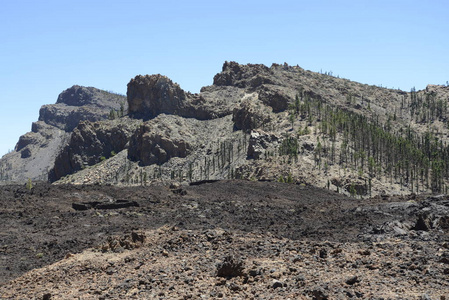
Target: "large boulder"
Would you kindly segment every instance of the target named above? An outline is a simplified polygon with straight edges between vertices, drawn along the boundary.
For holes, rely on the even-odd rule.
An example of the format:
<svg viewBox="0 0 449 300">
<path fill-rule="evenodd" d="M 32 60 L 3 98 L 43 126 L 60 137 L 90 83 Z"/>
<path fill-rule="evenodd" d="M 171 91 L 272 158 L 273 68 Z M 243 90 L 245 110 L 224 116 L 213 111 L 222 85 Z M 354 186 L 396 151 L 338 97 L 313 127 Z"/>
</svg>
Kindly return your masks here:
<svg viewBox="0 0 449 300">
<path fill-rule="evenodd" d="M 129 114 L 134 117 L 148 119 L 153 118 L 162 113 L 171 114 L 178 114 L 184 106 L 184 103 L 186 99 L 186 94 L 180 87 L 180 86 L 165 76 L 159 74 L 155 75 L 138 75 L 129 82 L 127 86 L 127 97 L 129 108 Z"/>
<path fill-rule="evenodd" d="M 185 128 L 181 125 L 175 123 L 168 126 L 161 126 L 161 123 L 148 121 L 141 125 L 136 131 L 131 138 L 128 153 L 129 158 L 134 161 L 139 161 L 141 165 L 162 164 L 166 162 L 173 157 L 179 157 L 184 158 L 189 154 L 192 148 L 191 144 L 185 139 L 191 136 L 187 133 L 184 133 Z"/>
<path fill-rule="evenodd" d="M 257 99 L 257 95 L 251 95 L 244 99 L 239 106 L 233 110 L 233 119 L 235 129 L 244 131 L 249 132 L 254 129 L 260 128 L 269 123 L 272 119 L 272 110 L 268 107 L 260 103 L 260 100 Z"/>
<path fill-rule="evenodd" d="M 124 119 L 99 122 L 81 121 L 71 134 L 68 144 L 64 147 L 55 160 L 54 167 L 49 175 L 49 181 L 55 181 L 66 175 L 71 174 L 80 170 L 87 166 L 96 164 L 104 158 L 107 158 L 123 150 L 127 146 L 129 139 L 134 131 L 136 121 L 133 121 L 127 118 L 122 118 Z"/>
</svg>

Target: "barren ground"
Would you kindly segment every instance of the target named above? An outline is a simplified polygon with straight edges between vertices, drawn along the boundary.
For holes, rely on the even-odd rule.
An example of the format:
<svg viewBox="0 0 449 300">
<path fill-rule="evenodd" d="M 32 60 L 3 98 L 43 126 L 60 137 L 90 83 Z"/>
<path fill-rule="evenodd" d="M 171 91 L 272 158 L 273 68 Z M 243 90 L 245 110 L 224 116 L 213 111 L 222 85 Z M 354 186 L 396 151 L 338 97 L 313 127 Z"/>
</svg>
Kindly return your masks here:
<svg viewBox="0 0 449 300">
<path fill-rule="evenodd" d="M 271 182 L 221 181 L 193 186 L 172 188 L 160 186 L 135 187 L 50 185 L 41 183 L 29 190 L 22 186 L 2 186 L 0 192 L 0 295 L 5 299 L 231 299 L 342 299 L 353 298 L 376 299 L 449 299 L 449 201 L 447 197 L 410 197 L 355 199 L 312 187 Z"/>
</svg>

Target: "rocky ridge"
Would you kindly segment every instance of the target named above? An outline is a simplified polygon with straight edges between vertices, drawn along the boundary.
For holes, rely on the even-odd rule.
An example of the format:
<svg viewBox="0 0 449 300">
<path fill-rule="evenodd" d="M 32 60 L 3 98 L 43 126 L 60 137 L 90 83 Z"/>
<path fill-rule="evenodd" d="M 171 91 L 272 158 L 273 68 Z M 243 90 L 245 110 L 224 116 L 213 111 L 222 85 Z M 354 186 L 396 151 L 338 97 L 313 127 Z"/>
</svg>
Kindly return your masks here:
<svg viewBox="0 0 449 300">
<path fill-rule="evenodd" d="M 38 121 L 32 124 L 31 132 L 29 132 L 20 137 L 14 151 L 3 156 L 0 162 L 0 181 L 10 181 L 24 182 L 28 179 L 37 180 L 48 180 L 48 175 L 51 168 L 53 168 L 55 159 L 70 138 L 71 133 L 80 121 L 86 121 L 95 122 L 107 119 L 112 109 L 117 112 L 121 109 L 126 110 L 127 105 L 126 98 L 120 95 L 108 92 L 91 87 L 84 87 L 75 85 L 61 93 L 58 97 L 56 104 L 47 105 L 43 105 L 40 110 Z"/>
<path fill-rule="evenodd" d="M 449 87 L 429 85 L 426 90 L 407 92 L 362 84 L 334 76 L 307 71 L 297 66 L 274 64 L 270 67 L 262 65 L 241 65 L 235 62 L 225 62 L 221 72 L 214 77 L 213 85 L 202 88 L 200 94 L 191 94 L 163 75 L 138 75 L 128 83 L 126 108 L 122 108 L 122 116 L 113 115 L 113 120 L 68 123 L 55 112 L 52 117 L 46 117 L 47 122 L 60 129 L 78 123 L 69 136 L 64 132 L 64 142 L 57 142 L 59 148 L 52 154 L 56 162 L 50 164 L 49 180 L 64 183 L 94 183 L 95 179 L 89 177 L 93 168 L 100 168 L 104 159 L 115 159 L 116 175 L 96 183 L 110 183 L 126 185 L 176 181 L 185 182 L 231 178 L 240 178 L 270 180 L 289 180 L 293 182 L 311 184 L 336 190 L 343 193 L 364 196 L 389 193 L 402 194 L 413 192 L 443 191 L 448 181 L 434 178 L 432 174 L 437 174 L 432 163 L 422 160 L 420 168 L 427 168 L 426 177 L 416 171 L 401 169 L 408 159 L 393 157 L 394 168 L 377 154 L 386 146 L 380 145 L 378 150 L 368 146 L 380 139 L 373 132 L 384 135 L 383 139 L 399 144 L 404 137 L 411 139 L 411 147 L 417 147 L 416 151 L 424 148 L 417 144 L 426 139 L 434 148 L 441 148 L 448 141 L 445 124 L 448 115 Z M 106 107 L 87 92 L 71 92 L 56 104 L 71 110 L 91 105 Z M 372 128 L 371 132 L 357 137 L 349 126 Z M 18 143 L 20 149 L 29 142 L 30 137 L 24 136 Z M 126 158 L 119 161 L 113 157 L 121 151 L 126 151 Z M 353 139 L 369 135 L 371 140 L 360 142 Z M 32 154 L 26 149 L 19 154 L 24 159 Z M 44 107 L 42 115 L 51 110 Z M 84 106 L 72 106 L 77 102 Z M 436 149 L 441 154 L 446 150 Z M 66 111 L 61 115 L 72 115 Z M 343 120 L 347 123 L 338 125 Z"/>
<path fill-rule="evenodd" d="M 382 130 L 387 130 L 397 136 L 403 136 L 403 129 L 407 127 L 418 135 L 424 136 L 429 130 L 444 143 L 446 139 L 444 123 L 447 117 L 448 87 L 429 85 L 425 91 L 407 92 L 360 84 L 349 80 L 303 70 L 299 67 L 274 64 L 270 67 L 259 65 L 243 65 L 233 62 L 226 62 L 221 72 L 214 77 L 214 85 L 202 88 L 200 94 L 193 94 L 183 91 L 178 85 L 162 75 L 138 76 L 128 83 L 128 104 L 131 109 L 129 118 L 142 120 L 143 124 L 129 137 L 128 166 L 134 165 L 138 169 L 121 167 L 124 172 L 116 174 L 114 184 L 141 184 L 157 181 L 188 181 L 232 178 L 249 178 L 267 180 L 278 180 L 290 177 L 293 182 L 306 183 L 329 188 L 348 194 L 354 193 L 363 196 L 388 193 L 405 194 L 412 192 L 424 192 L 432 189 L 428 182 L 405 183 L 398 178 L 390 179 L 386 170 L 374 176 L 367 162 L 360 161 L 363 167 L 357 166 L 358 156 L 365 155 L 366 161 L 368 156 L 359 150 L 341 148 L 347 142 L 343 133 L 339 132 L 330 139 L 323 113 L 330 108 L 335 112 L 342 112 L 350 116 L 361 116 Z M 429 101 L 428 107 L 439 104 L 440 114 L 419 114 L 416 109 L 420 102 Z M 61 181 L 74 183 L 93 182 L 84 172 Z M 198 131 L 189 129 L 194 124 L 207 124 L 200 139 Z M 293 140 L 296 154 L 288 154 L 287 143 Z M 340 162 L 335 161 L 330 157 L 340 157 Z M 63 176 L 73 172 L 58 172 Z M 346 156 L 346 162 L 342 161 L 342 155 Z M 174 117 L 178 121 L 170 121 Z M 349 150 L 350 160 L 347 156 Z"/>
</svg>

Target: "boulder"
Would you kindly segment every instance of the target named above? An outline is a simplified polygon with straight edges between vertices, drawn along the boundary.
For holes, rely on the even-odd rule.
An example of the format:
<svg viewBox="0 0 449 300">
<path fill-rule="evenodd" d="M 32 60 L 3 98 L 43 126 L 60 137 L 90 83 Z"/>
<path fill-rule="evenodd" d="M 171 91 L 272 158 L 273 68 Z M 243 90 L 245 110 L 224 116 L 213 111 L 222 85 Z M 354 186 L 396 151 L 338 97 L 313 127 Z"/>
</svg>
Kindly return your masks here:
<svg viewBox="0 0 449 300">
<path fill-rule="evenodd" d="M 233 111 L 233 119 L 234 125 L 237 130 L 243 130 L 249 132 L 254 129 L 259 128 L 268 123 L 272 120 L 272 112 L 269 108 L 262 104 L 256 99 L 253 96 L 242 101 L 239 107 L 235 108 Z"/>
<path fill-rule="evenodd" d="M 192 146 L 183 137 L 181 126 L 175 126 L 164 128 L 166 130 L 162 130 L 156 124 L 150 121 L 143 124 L 137 129 L 130 139 L 130 144 L 128 154 L 129 158 L 134 161 L 139 161 L 142 165 L 163 164 L 173 157 L 179 157 L 184 158 L 190 153 Z"/>
<path fill-rule="evenodd" d="M 82 169 L 86 166 L 93 165 L 110 156 L 123 150 L 126 146 L 134 130 L 136 121 L 132 122 L 128 118 L 124 119 L 99 122 L 82 121 L 71 134 L 69 142 L 62 150 L 55 159 L 54 166 L 49 175 L 49 180 L 53 181 L 57 180 L 66 175 L 71 174 Z"/>
<path fill-rule="evenodd" d="M 129 82 L 127 86 L 127 99 L 129 107 L 129 112 L 132 117 L 148 119 L 153 118 L 162 113 L 171 114 L 178 114 L 184 106 L 184 103 L 186 99 L 186 93 L 181 89 L 179 85 L 175 83 L 167 77 L 159 74 L 155 75 L 138 75 Z"/>
<path fill-rule="evenodd" d="M 247 154 L 248 158 L 261 159 L 265 153 L 266 149 L 270 147 L 276 147 L 279 140 L 279 137 L 273 134 L 269 134 L 263 131 L 259 130 L 260 131 L 252 131 L 250 135 Z"/>
</svg>

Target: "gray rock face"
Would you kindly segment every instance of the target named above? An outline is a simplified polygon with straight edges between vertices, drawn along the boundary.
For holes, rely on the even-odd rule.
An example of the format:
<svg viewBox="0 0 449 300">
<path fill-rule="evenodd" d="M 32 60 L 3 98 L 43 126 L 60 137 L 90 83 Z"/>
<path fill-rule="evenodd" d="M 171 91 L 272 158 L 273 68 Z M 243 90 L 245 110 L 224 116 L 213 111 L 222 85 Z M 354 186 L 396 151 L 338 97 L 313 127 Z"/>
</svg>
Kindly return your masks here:
<svg viewBox="0 0 449 300">
<path fill-rule="evenodd" d="M 281 112 L 287 110 L 288 106 L 295 98 L 295 92 L 290 89 L 273 85 L 265 85 L 260 88 L 259 94 L 259 99 L 266 105 L 272 108 L 274 113 Z"/>
<path fill-rule="evenodd" d="M 255 97 L 248 97 L 241 102 L 240 106 L 235 108 L 233 111 L 233 118 L 234 124 L 236 129 L 245 131 L 249 132 L 254 129 L 259 128 L 271 121 L 272 115 L 271 109 L 263 105 L 260 105 Z"/>
<path fill-rule="evenodd" d="M 244 95 L 244 91 L 236 87 L 223 87 L 211 86 L 202 88 L 201 94 L 193 94 L 186 92 L 180 88 L 178 84 L 174 83 L 168 78 L 159 74 L 155 75 L 137 76 L 128 83 L 128 88 L 127 97 L 130 116 L 146 120 L 154 118 L 160 114 L 171 114 L 189 118 L 194 118 L 200 120 L 208 120 L 223 117 L 231 114 L 236 105 Z"/>
<path fill-rule="evenodd" d="M 143 165 L 162 164 L 166 162 L 173 157 L 179 157 L 183 158 L 187 156 L 193 148 L 189 141 L 194 138 L 191 134 L 187 133 L 180 122 L 176 122 L 167 126 L 161 126 L 161 123 L 149 121 L 141 125 L 130 139 L 130 145 L 128 153 L 128 156 L 131 160 L 138 161 Z"/>
<path fill-rule="evenodd" d="M 127 95 L 130 115 L 136 118 L 153 118 L 161 113 L 176 114 L 184 107 L 184 103 L 186 99 L 186 93 L 180 88 L 178 84 L 174 83 L 168 78 L 159 74 L 155 75 L 137 76 L 128 83 Z"/>
<path fill-rule="evenodd" d="M 49 175 L 50 181 L 54 181 L 66 175 L 80 170 L 89 165 L 93 165 L 101 161 L 102 157 L 107 158 L 125 149 L 130 137 L 135 130 L 136 122 L 127 118 L 123 118 L 116 120 L 111 120 L 100 122 L 81 121 L 72 133 L 69 141 L 55 159 L 54 166 Z"/>
<path fill-rule="evenodd" d="M 87 88 L 75 85 L 68 89 L 62 92 L 58 97 L 56 104 L 60 104 L 63 103 L 70 106 L 80 106 L 90 104 L 94 103 L 93 102 L 93 88 Z"/>
<path fill-rule="evenodd" d="M 24 182 L 29 178 L 33 180 L 47 180 L 48 172 L 52 165 L 57 154 L 66 141 L 69 135 L 68 133 L 53 126 L 49 125 L 41 121 L 33 123 L 33 130 L 20 137 L 18 142 L 14 151 L 2 157 L 0 161 L 0 180 L 9 181 L 17 181 Z"/>
<path fill-rule="evenodd" d="M 219 86 L 233 86 L 241 88 L 255 89 L 263 84 L 274 84 L 271 74 L 272 74 L 270 69 L 264 65 L 259 64 L 255 64 L 241 65 L 235 62 L 225 62 L 222 69 L 222 72 L 215 75 L 214 80 L 214 85 Z"/>
<path fill-rule="evenodd" d="M 111 110 L 119 111 L 122 108 L 124 112 L 127 110 L 126 97 L 90 87 L 73 86 L 60 94 L 55 104 L 41 106 L 40 112 L 39 121 L 33 123 L 31 132 L 29 132 L 20 137 L 14 151 L 4 156 L 0 161 L 0 180 L 11 181 L 24 181 L 29 178 L 33 180 L 47 180 L 49 171 L 54 165 L 55 159 L 69 139 L 70 133 L 82 120 L 97 121 L 107 119 Z M 63 165 L 68 163 L 64 162 Z"/>
<path fill-rule="evenodd" d="M 278 112 L 285 111 L 288 107 L 289 102 L 293 100 L 295 96 L 295 92 L 290 89 L 283 86 L 283 82 L 278 80 L 274 74 L 275 68 L 269 68 L 263 65 L 253 64 L 243 65 L 233 62 L 225 62 L 221 73 L 217 74 L 214 78 L 214 85 L 219 86 L 233 86 L 243 89 L 248 92 L 253 92 L 257 91 L 259 95 L 259 99 L 266 105 L 271 107 L 274 112 Z"/>
<path fill-rule="evenodd" d="M 263 158 L 267 148 L 273 145 L 273 144 L 277 144 L 280 139 L 278 136 L 261 131 L 252 131 L 250 135 L 247 156 L 248 154 L 248 158 L 258 159 Z"/>
<path fill-rule="evenodd" d="M 41 106 L 39 120 L 68 132 L 72 131 L 78 124 L 82 120 L 87 120 L 92 122 L 107 119 L 111 110 L 119 111 L 122 105 L 125 112 L 127 108 L 126 97 L 104 91 L 91 87 L 83 87 L 75 85 L 61 93 L 58 97 L 56 104 Z"/>
<path fill-rule="evenodd" d="M 207 120 L 224 117 L 224 116 L 231 115 L 234 109 L 245 95 L 245 92 L 241 89 L 230 86 L 216 87 L 218 86 L 208 86 L 202 88 L 200 94 L 190 95 L 188 103 L 186 103 L 186 107 L 182 113 L 183 116 L 188 117 L 193 117 L 199 120 Z"/>
</svg>

